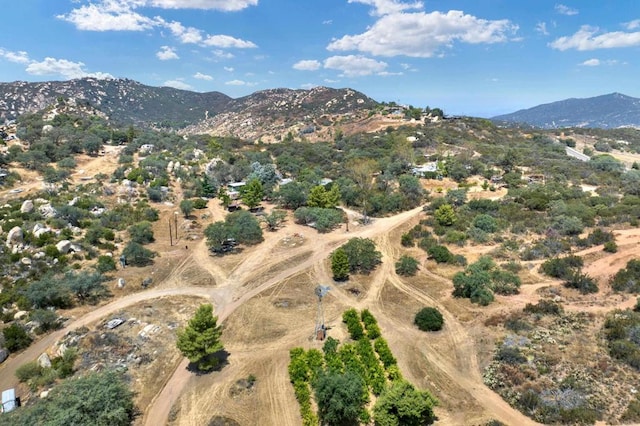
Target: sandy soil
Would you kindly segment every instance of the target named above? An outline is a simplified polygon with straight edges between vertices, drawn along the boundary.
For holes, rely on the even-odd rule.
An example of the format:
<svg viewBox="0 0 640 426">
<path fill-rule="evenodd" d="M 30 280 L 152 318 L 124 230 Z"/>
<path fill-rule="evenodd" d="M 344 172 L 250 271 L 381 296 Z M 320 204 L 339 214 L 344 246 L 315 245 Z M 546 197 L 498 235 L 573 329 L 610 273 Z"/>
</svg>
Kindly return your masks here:
<svg viewBox="0 0 640 426">
<path fill-rule="evenodd" d="M 175 296 L 198 296 L 213 303 L 224 327 L 223 342 L 229 354 L 228 363 L 219 371 L 205 375 L 195 375 L 187 369 L 188 363 L 185 359 L 156 386 L 161 389 L 143 409 L 143 414 L 136 424 L 206 425 L 213 416 L 227 417 L 243 425 L 300 425 L 299 409 L 287 377 L 288 349 L 297 346 L 321 348 L 321 344 L 312 338 L 317 309 L 313 290 L 319 282 L 332 287 L 324 302 L 324 314 L 330 337 L 347 338 L 339 317 L 347 307 L 368 308 L 376 316 L 405 376 L 417 385 L 433 392 L 441 402 L 436 411 L 442 425 L 479 424 L 492 418 L 511 425 L 535 424 L 513 408 L 483 384 L 481 372 L 493 348 L 494 338 L 482 324 L 490 315 L 519 308 L 540 298 L 539 290 L 560 284 L 533 273 L 519 296 L 501 297 L 487 309 L 451 297 L 451 282 L 417 249 L 413 252 L 400 246 L 400 235 L 416 223 L 423 214 L 421 207 L 386 219 L 375 219 L 366 227 L 351 221 L 348 233 L 344 227 L 326 235 L 295 224 L 291 219 L 277 232 L 266 232 L 263 243 L 223 257 L 211 256 L 203 239 L 194 231 L 195 240 L 181 240 L 179 245 L 169 246 L 165 221 L 174 213 L 175 207 L 163 206 L 153 249 L 160 253 L 155 266 L 139 270 L 126 268 L 132 282 L 154 272 L 154 287 L 143 291 L 132 286 L 113 300 L 69 321 L 65 328 L 42 338 L 21 354 L 13 356 L 0 367 L 0 389 L 16 385 L 15 369 L 24 362 L 35 359 L 69 330 L 98 321 L 112 313 L 141 302 Z M 370 276 L 354 276 L 347 283 L 333 284 L 327 257 L 339 245 L 355 236 L 373 238 L 383 255 L 383 263 Z M 599 246 L 578 253 L 590 257 L 586 271 L 597 278 L 606 296 L 606 279 L 638 253 L 640 229 L 615 231 L 619 253 L 605 254 Z M 412 324 L 415 312 L 423 306 L 437 306 L 444 315 L 446 327 L 440 332 L 431 334 L 420 333 Z M 395 274 L 394 263 L 405 251 L 414 254 L 422 261 L 420 273 L 416 277 L 406 278 Z M 585 306 L 584 300 L 567 300 L 566 309 L 595 309 L 604 311 L 629 305 L 630 298 L 611 298 L 610 303 Z M 207 210 L 194 212 L 201 229 L 224 216 L 224 210 L 212 200 Z M 257 380 L 254 388 L 239 392 L 235 383 L 253 374 Z M 467 254 L 481 252 L 492 247 L 466 247 Z M 348 212 L 353 220 L 358 212 Z"/>
</svg>

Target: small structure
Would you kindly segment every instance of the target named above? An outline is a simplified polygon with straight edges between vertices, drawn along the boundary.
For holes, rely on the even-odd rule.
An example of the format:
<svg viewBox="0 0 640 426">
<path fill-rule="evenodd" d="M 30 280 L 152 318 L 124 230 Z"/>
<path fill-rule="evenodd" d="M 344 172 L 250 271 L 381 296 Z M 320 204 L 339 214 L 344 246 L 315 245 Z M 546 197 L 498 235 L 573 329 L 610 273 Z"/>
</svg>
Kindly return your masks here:
<svg viewBox="0 0 640 426">
<path fill-rule="evenodd" d="M 20 400 L 15 394 L 15 389 L 14 388 L 2 391 L 2 412 L 7 413 L 12 411 L 21 405 Z"/>
<path fill-rule="evenodd" d="M 418 176 L 420 177 L 424 176 L 425 173 L 435 173 L 437 170 L 437 162 L 430 162 L 422 165 L 413 167 L 411 171 L 414 176 Z"/>
<path fill-rule="evenodd" d="M 314 338 L 321 341 L 326 338 L 326 329 L 324 321 L 324 315 L 322 301 L 323 297 L 326 295 L 330 288 L 327 286 L 318 285 L 314 291 L 315 295 L 318 297 L 318 301 L 316 321 L 315 325 Z"/>
</svg>

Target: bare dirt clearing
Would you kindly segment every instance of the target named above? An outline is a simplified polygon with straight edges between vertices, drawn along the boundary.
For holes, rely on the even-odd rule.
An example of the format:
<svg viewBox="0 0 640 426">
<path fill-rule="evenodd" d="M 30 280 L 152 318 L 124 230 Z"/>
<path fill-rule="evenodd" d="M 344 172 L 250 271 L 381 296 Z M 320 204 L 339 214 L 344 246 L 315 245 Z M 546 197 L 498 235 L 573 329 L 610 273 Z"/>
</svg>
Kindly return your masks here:
<svg viewBox="0 0 640 426">
<path fill-rule="evenodd" d="M 223 257 L 211 256 L 199 233 L 197 239 L 170 246 L 162 232 L 176 208 L 163 205 L 153 248 L 161 254 L 153 267 L 128 268 L 122 272 L 132 284 L 116 295 L 117 299 L 71 320 L 66 328 L 42 339 L 1 366 L 0 386 L 7 387 L 15 383 L 13 372 L 21 363 L 34 359 L 68 331 L 109 318 L 115 313 L 138 304 L 158 310 L 167 305 L 164 297 L 199 296 L 213 303 L 217 314 L 224 325 L 223 342 L 229 355 L 226 364 L 219 371 L 205 375 L 196 375 L 187 370 L 188 362 L 175 357 L 174 343 L 170 334 L 164 342 L 170 350 L 162 367 L 150 369 L 131 366 L 137 384 L 145 388 L 138 405 L 144 412 L 136 424 L 206 425 L 214 418 L 226 418 L 243 425 L 297 425 L 301 423 L 298 406 L 288 381 L 287 369 L 289 349 L 296 346 L 321 348 L 321 343 L 312 339 L 316 313 L 316 299 L 312 291 L 319 282 L 332 287 L 325 301 L 325 322 L 330 336 L 343 340 L 348 337 L 341 322 L 341 313 L 348 307 L 369 308 L 376 317 L 405 376 L 418 386 L 431 390 L 441 403 L 436 410 L 441 425 L 479 424 L 493 418 L 513 425 L 534 424 L 483 384 L 482 371 L 492 356 L 496 335 L 483 324 L 490 316 L 523 308 L 523 304 L 536 302 L 545 288 L 556 288 L 561 284 L 531 272 L 520 295 L 500 298 L 492 306 L 482 308 L 460 299 L 452 299 L 450 277 L 454 271 L 427 261 L 422 250 L 401 248 L 400 235 L 416 223 L 423 214 L 421 207 L 392 217 L 373 220 L 372 224 L 324 234 L 289 222 L 276 232 L 266 232 L 263 243 Z M 327 257 L 339 245 L 355 236 L 373 238 L 383 256 L 383 263 L 369 276 L 353 276 L 345 283 L 332 283 Z M 616 231 L 619 253 L 592 259 L 600 280 L 636 253 L 640 237 L 640 230 Z M 422 333 L 412 324 L 415 313 L 423 306 L 437 306 L 445 317 L 445 329 L 435 334 Z M 406 278 L 395 275 L 394 263 L 402 253 L 410 253 L 420 259 L 421 269 L 416 277 Z M 222 217 L 221 208 L 212 200 L 207 210 L 194 213 L 202 229 L 209 223 Z M 596 302 L 565 291 L 566 308 L 582 310 Z M 599 313 L 627 305 L 630 299 L 607 296 L 609 303 L 598 305 Z M 470 258 L 492 250 L 493 246 L 468 246 L 459 250 Z M 175 310 L 183 320 L 195 310 L 196 300 L 192 298 Z M 153 287 L 142 291 L 136 283 L 153 272 Z M 242 385 L 251 375 L 257 380 L 251 387 Z M 582 254 L 599 253 L 597 247 Z M 607 263 L 611 269 L 606 272 L 601 268 Z"/>
</svg>

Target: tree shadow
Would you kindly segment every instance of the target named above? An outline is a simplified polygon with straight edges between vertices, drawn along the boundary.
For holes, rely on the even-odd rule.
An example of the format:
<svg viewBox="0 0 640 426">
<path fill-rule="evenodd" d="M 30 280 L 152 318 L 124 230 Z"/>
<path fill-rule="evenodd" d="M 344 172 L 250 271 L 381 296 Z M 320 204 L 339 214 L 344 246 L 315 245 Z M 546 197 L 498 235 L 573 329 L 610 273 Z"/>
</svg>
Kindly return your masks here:
<svg viewBox="0 0 640 426">
<path fill-rule="evenodd" d="M 208 356 L 209 359 L 216 359 L 216 364 L 212 369 L 205 371 L 199 369 L 196 363 L 190 362 L 187 367 L 187 370 L 199 376 L 205 375 L 222 370 L 226 366 L 229 364 L 228 359 L 231 354 L 224 349 Z"/>
</svg>

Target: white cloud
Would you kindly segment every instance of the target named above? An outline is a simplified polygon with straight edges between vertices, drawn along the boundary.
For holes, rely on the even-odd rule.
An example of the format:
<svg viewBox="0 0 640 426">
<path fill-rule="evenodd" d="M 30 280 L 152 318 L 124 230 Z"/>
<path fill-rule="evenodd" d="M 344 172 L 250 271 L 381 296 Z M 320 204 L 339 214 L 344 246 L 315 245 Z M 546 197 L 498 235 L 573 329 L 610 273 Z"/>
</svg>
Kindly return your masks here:
<svg viewBox="0 0 640 426">
<path fill-rule="evenodd" d="M 593 58 L 595 59 L 590 59 L 583 62 L 579 65 L 593 67 L 601 65 L 601 61 L 598 59 L 597 59 Z"/>
<path fill-rule="evenodd" d="M 325 20 L 321 22 L 323 23 L 321 24 L 326 25 L 331 25 L 333 22 L 333 20 Z"/>
<path fill-rule="evenodd" d="M 175 51 L 174 48 L 167 46 L 162 46 L 160 51 L 157 52 L 156 55 L 160 60 L 172 60 L 179 59 L 179 57 Z"/>
<path fill-rule="evenodd" d="M 202 31 L 198 29 L 191 27 L 186 27 L 178 22 L 174 21 L 170 23 L 165 23 L 165 25 L 172 33 L 176 37 L 184 44 L 196 44 L 202 42 L 203 38 Z"/>
<path fill-rule="evenodd" d="M 555 11 L 560 14 L 570 16 L 576 15 L 580 12 L 576 9 L 570 7 L 563 4 L 556 4 L 555 7 Z"/>
<path fill-rule="evenodd" d="M 383 71 L 376 74 L 379 76 L 397 76 L 404 75 L 404 73 L 402 72 L 395 72 Z"/>
<path fill-rule="evenodd" d="M 223 59 L 230 59 L 234 58 L 234 55 L 232 53 L 217 49 L 212 52 L 215 57 Z"/>
<path fill-rule="evenodd" d="M 325 79 L 324 79 L 324 82 L 329 84 L 333 84 L 341 82 L 339 81 L 341 80 Z"/>
<path fill-rule="evenodd" d="M 212 81 L 213 79 L 214 78 L 210 75 L 205 74 L 198 72 L 192 76 L 197 79 L 209 81 Z"/>
<path fill-rule="evenodd" d="M 632 30 L 640 28 L 640 19 L 637 19 L 632 21 L 622 24 L 628 30 Z"/>
<path fill-rule="evenodd" d="M 241 80 L 236 80 L 238 79 L 234 80 L 233 80 L 225 82 L 225 85 L 236 86 L 246 86 L 248 87 L 255 86 L 258 84 L 254 82 L 249 82 Z"/>
<path fill-rule="evenodd" d="M 473 44 L 503 42 L 508 40 L 508 35 L 517 31 L 518 26 L 513 24 L 508 20 L 485 20 L 453 10 L 446 13 L 436 12 L 403 13 L 387 15 L 381 18 L 364 33 L 357 35 L 348 35 L 333 41 L 326 47 L 331 51 L 356 50 L 379 56 L 392 56 L 403 55 L 413 57 L 433 57 L 442 47 L 451 47 L 455 41 Z"/>
<path fill-rule="evenodd" d="M 571 49 L 575 49 L 581 51 L 612 48 L 618 48 L 640 46 L 640 32 L 609 32 L 596 35 L 599 31 L 598 27 L 582 26 L 580 30 L 571 36 L 560 37 L 548 45 L 552 48 L 563 51 Z"/>
<path fill-rule="evenodd" d="M 335 56 L 327 58 L 324 62 L 324 68 L 342 71 L 343 75 L 349 77 L 366 76 L 383 72 L 387 68 L 387 63 L 358 55 L 349 55 L 347 56 Z"/>
<path fill-rule="evenodd" d="M 211 35 L 206 37 L 203 41 L 203 45 L 224 48 L 255 48 L 257 47 L 253 42 L 235 38 L 231 36 L 225 35 Z"/>
<path fill-rule="evenodd" d="M 543 35 L 549 35 L 549 33 L 546 26 L 546 22 L 538 22 L 540 23 L 536 24 L 535 30 Z"/>
<path fill-rule="evenodd" d="M 64 59 L 57 59 L 49 57 L 40 62 L 34 61 L 29 64 L 26 69 L 26 72 L 33 75 L 59 75 L 68 79 L 73 79 L 87 77 L 92 77 L 100 79 L 108 79 L 113 78 L 110 74 L 101 72 L 95 73 L 89 73 L 82 69 L 86 65 L 81 62 L 74 62 Z"/>
<path fill-rule="evenodd" d="M 611 66 L 616 65 L 620 63 L 618 60 L 608 60 L 602 61 L 598 59 L 595 58 L 584 61 L 578 65 L 584 66 L 595 67 L 595 66 L 606 65 Z"/>
<path fill-rule="evenodd" d="M 322 66 L 320 62 L 316 60 L 301 60 L 293 65 L 293 68 L 297 70 L 312 71 L 318 70 Z"/>
<path fill-rule="evenodd" d="M 191 86 L 180 79 L 176 79 L 174 80 L 169 80 L 164 82 L 162 86 L 171 87 L 176 89 L 185 90 L 192 90 L 192 86 Z"/>
<path fill-rule="evenodd" d="M 423 7 L 423 3 L 418 1 L 413 3 L 405 3 L 395 0 L 348 0 L 348 3 L 359 3 L 372 6 L 373 8 L 372 15 L 381 16 L 394 13 L 399 13 L 408 10 L 421 10 Z"/>
<path fill-rule="evenodd" d="M 64 15 L 58 15 L 57 18 L 64 20 L 73 24 L 80 30 L 95 31 L 142 31 L 150 29 L 157 25 L 158 21 L 144 16 L 133 11 L 131 4 L 126 2 L 120 2 L 116 0 L 105 0 L 101 3 L 84 5 Z"/>
<path fill-rule="evenodd" d="M 210 10 L 233 11 L 238 11 L 246 8 L 250 6 L 254 6 L 258 4 L 258 0 L 152 0 L 148 1 L 141 1 L 140 3 L 151 6 L 167 9 L 201 9 Z"/>
<path fill-rule="evenodd" d="M 11 62 L 23 64 L 26 64 L 30 62 L 29 56 L 28 56 L 27 52 L 23 51 L 10 51 L 0 48 L 0 57 L 1 57 Z"/>
<path fill-rule="evenodd" d="M 301 84 L 300 87 L 307 90 L 312 89 L 316 87 L 318 87 L 318 85 L 313 83 L 304 83 L 306 84 Z"/>
<path fill-rule="evenodd" d="M 232 67 L 223 67 L 224 70 L 228 72 L 233 72 L 234 70 L 234 68 Z"/>
</svg>

